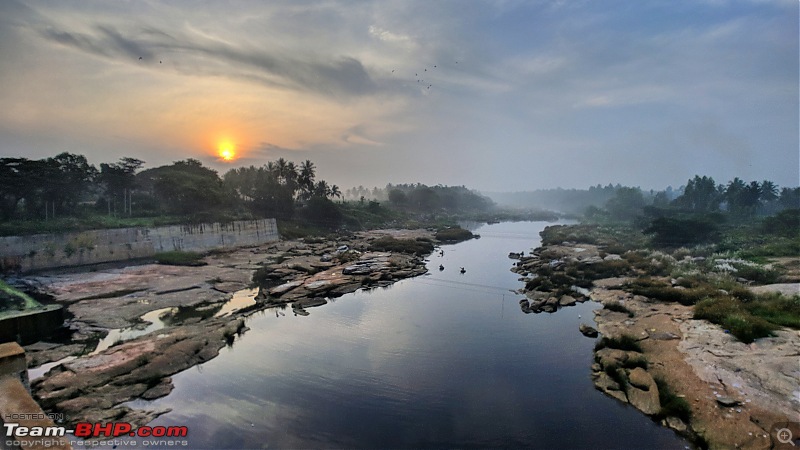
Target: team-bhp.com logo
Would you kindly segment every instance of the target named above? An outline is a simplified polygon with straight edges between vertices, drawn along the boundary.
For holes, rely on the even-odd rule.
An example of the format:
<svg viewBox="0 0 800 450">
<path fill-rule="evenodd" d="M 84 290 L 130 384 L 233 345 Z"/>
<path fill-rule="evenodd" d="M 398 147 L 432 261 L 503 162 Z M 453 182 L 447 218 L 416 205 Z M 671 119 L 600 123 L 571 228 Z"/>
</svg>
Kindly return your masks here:
<svg viewBox="0 0 800 450">
<path fill-rule="evenodd" d="M 144 426 L 134 429 L 130 423 L 124 422 L 94 423 L 82 422 L 77 424 L 73 430 L 68 430 L 62 426 L 32 426 L 28 427 L 15 423 L 3 423 L 7 437 L 19 438 L 38 437 L 63 437 L 68 433 L 80 438 L 88 439 L 93 438 L 113 438 L 122 436 L 141 437 L 186 437 L 188 433 L 188 426 Z"/>
</svg>

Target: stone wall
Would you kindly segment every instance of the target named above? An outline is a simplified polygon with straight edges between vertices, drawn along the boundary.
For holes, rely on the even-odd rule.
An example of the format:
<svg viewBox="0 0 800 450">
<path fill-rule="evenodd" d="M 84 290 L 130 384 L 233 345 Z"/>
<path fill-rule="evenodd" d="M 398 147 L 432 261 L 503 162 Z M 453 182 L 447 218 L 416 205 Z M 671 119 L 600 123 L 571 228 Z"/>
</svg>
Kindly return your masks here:
<svg viewBox="0 0 800 450">
<path fill-rule="evenodd" d="M 145 228 L 126 228 L 25 236 L 0 237 L 0 272 L 28 272 L 37 270 L 86 265 L 150 257 L 160 252 L 180 250 L 200 252 L 215 249 L 255 245 L 278 240 L 279 236 L 275 219 L 237 221 L 224 224 L 216 223 L 194 225 Z"/>
</svg>

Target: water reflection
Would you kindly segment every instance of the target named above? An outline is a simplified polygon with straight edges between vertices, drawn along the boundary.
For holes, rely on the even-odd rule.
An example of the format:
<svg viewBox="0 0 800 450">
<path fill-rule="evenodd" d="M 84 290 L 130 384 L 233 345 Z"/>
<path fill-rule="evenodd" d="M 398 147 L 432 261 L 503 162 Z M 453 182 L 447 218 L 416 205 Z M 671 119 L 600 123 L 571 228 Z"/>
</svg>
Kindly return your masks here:
<svg viewBox="0 0 800 450">
<path fill-rule="evenodd" d="M 112 329 L 108 333 L 98 344 L 96 348 L 88 355 L 93 355 L 101 352 L 115 345 L 164 328 L 171 323 L 172 314 L 176 312 L 177 308 L 168 307 L 151 311 L 145 314 L 140 317 L 141 324 L 130 327 L 119 329 Z"/>
<path fill-rule="evenodd" d="M 596 392 L 590 378 L 593 341 L 578 333 L 579 315 L 589 318 L 597 303 L 583 303 L 551 315 L 527 315 L 504 304 L 519 299 L 509 291 L 521 286 L 507 256 L 510 251 L 527 250 L 538 242 L 525 238 L 494 238 L 490 235 L 536 235 L 545 223 L 504 223 L 479 228 L 484 238 L 446 247 L 444 254 L 432 254 L 428 266 L 433 275 L 402 281 L 388 290 L 358 291 L 317 309 L 309 316 L 276 317 L 272 314 L 254 314 L 246 324 L 252 329 L 200 370 L 189 370 L 174 376 L 175 390 L 169 396 L 148 404 L 139 401 L 134 405 L 173 409 L 152 424 L 156 425 L 189 425 L 192 448 L 290 448 L 525 447 L 548 448 L 683 448 L 685 443 L 668 429 L 661 428 L 635 410 Z M 464 266 L 468 272 L 460 275 L 458 268 Z"/>
</svg>

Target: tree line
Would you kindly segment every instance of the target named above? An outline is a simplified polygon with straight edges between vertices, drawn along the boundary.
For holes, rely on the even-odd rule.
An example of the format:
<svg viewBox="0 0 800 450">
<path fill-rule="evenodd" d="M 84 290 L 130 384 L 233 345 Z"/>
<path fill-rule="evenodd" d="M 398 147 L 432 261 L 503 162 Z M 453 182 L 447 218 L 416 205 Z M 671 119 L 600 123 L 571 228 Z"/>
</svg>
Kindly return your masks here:
<svg viewBox="0 0 800 450">
<path fill-rule="evenodd" d="M 125 157 L 114 163 L 101 163 L 99 169 L 88 162 L 85 156 L 71 153 L 62 153 L 55 156 L 37 160 L 25 158 L 0 158 L 0 217 L 4 220 L 44 220 L 62 217 L 75 217 L 88 214 L 105 214 L 120 217 L 143 217 L 163 215 L 191 216 L 200 219 L 204 216 L 219 216 L 220 212 L 235 214 L 247 213 L 253 216 L 291 218 L 299 208 L 323 205 L 333 198 L 342 197 L 338 186 L 316 179 L 316 167 L 309 159 L 298 165 L 282 158 L 258 168 L 253 166 L 231 169 L 222 176 L 193 158 L 141 171 L 144 161 L 134 158 Z"/>
</svg>

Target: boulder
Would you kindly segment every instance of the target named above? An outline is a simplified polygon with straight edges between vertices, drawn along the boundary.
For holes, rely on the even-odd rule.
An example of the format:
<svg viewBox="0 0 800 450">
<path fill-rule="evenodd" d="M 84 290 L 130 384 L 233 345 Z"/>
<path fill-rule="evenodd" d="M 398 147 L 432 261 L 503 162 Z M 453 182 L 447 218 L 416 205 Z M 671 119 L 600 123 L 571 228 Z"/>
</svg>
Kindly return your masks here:
<svg viewBox="0 0 800 450">
<path fill-rule="evenodd" d="M 574 297 L 567 295 L 563 295 L 559 301 L 559 305 L 562 306 L 574 306 L 577 302 L 577 301 Z"/>
<path fill-rule="evenodd" d="M 579 330 L 583 335 L 587 337 L 594 338 L 598 337 L 599 334 L 597 330 L 590 326 L 589 326 L 582 323 L 579 326 Z"/>
<path fill-rule="evenodd" d="M 652 377 L 648 372 L 641 368 L 637 367 L 629 372 L 629 384 L 627 392 L 627 396 L 630 403 L 638 409 L 648 415 L 653 415 L 658 413 L 661 408 L 658 389 Z"/>
</svg>

